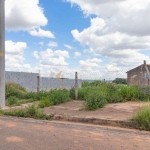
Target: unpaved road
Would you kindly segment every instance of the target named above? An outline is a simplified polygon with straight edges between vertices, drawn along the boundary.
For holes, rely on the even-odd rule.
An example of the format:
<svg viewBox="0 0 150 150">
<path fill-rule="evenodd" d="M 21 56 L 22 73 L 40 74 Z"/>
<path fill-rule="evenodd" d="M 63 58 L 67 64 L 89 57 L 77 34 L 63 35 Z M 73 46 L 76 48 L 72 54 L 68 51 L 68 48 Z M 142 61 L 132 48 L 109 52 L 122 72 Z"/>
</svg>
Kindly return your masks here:
<svg viewBox="0 0 150 150">
<path fill-rule="evenodd" d="M 134 130 L 115 128 L 91 125 L 63 122 L 45 121 L 29 119 L 19 118 L 4 117 L 0 117 L 0 150 L 150 150 L 150 132 Z"/>
</svg>

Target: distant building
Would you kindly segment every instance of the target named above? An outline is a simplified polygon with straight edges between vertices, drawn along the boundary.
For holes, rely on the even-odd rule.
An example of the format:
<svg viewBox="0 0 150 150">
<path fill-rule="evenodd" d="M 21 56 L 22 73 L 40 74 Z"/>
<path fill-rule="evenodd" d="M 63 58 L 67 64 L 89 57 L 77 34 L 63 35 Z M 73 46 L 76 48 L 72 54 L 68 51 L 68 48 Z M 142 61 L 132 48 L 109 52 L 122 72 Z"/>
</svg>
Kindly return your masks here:
<svg viewBox="0 0 150 150">
<path fill-rule="evenodd" d="M 146 86 L 150 86 L 150 80 L 149 82 L 150 78 L 150 64 L 146 64 L 146 61 L 143 62 L 145 63 L 141 65 L 126 72 L 127 74 L 127 85 L 135 85 Z"/>
</svg>

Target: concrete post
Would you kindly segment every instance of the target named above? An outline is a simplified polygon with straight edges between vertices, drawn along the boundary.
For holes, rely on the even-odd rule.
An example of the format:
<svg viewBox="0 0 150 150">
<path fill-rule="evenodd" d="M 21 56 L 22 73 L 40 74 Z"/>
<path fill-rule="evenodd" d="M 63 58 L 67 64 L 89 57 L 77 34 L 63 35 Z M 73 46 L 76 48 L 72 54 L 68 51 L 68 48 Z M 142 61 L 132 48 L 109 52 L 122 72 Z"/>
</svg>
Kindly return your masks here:
<svg viewBox="0 0 150 150">
<path fill-rule="evenodd" d="M 78 74 L 79 73 L 75 72 L 75 100 L 78 100 Z"/>
<path fill-rule="evenodd" d="M 40 92 L 40 73 L 37 77 L 37 93 Z"/>
<path fill-rule="evenodd" d="M 0 0 L 0 107 L 4 107 L 5 105 L 5 9 L 4 0 Z"/>
</svg>

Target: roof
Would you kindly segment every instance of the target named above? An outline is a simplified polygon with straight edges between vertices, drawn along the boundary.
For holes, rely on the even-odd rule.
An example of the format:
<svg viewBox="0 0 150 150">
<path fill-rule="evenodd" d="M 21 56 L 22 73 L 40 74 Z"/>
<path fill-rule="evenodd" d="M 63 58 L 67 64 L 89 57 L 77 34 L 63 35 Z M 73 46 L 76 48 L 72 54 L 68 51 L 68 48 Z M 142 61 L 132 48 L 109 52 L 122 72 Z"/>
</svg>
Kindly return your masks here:
<svg viewBox="0 0 150 150">
<path fill-rule="evenodd" d="M 127 73 L 131 71 L 136 68 L 141 67 L 139 66 L 145 65 L 143 64 L 141 65 L 140 65 L 126 72 Z M 150 67 L 150 64 L 146 64 L 146 65 Z"/>
</svg>

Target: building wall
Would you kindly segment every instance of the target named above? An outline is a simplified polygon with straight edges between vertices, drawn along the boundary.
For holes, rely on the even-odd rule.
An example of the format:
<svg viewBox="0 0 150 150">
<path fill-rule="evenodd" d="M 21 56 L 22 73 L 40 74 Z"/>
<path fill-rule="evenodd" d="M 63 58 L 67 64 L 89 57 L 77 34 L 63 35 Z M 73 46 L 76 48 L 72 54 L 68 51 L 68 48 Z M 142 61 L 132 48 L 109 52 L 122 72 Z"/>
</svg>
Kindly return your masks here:
<svg viewBox="0 0 150 150">
<path fill-rule="evenodd" d="M 138 67 L 133 69 L 128 72 L 127 73 L 127 84 L 130 85 L 135 85 L 146 86 L 150 85 L 149 82 L 149 81 L 145 76 L 147 73 L 145 68 L 144 65 L 142 65 Z M 148 67 L 150 71 L 150 67 L 148 65 Z"/>
</svg>

